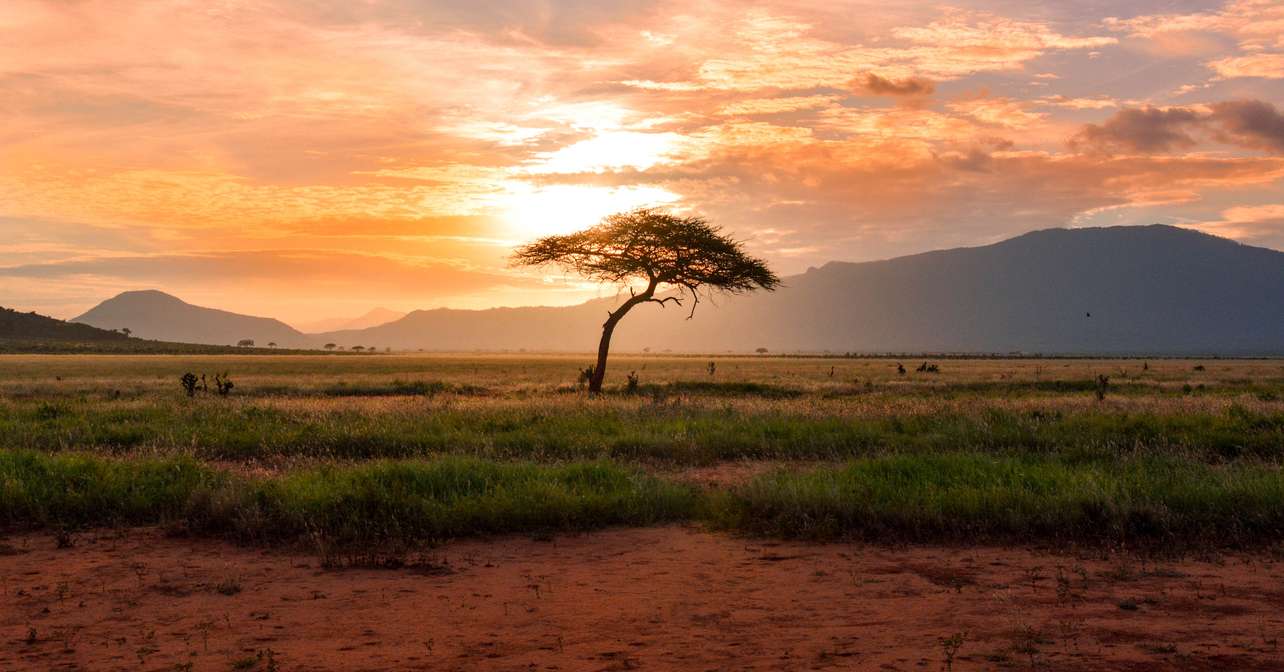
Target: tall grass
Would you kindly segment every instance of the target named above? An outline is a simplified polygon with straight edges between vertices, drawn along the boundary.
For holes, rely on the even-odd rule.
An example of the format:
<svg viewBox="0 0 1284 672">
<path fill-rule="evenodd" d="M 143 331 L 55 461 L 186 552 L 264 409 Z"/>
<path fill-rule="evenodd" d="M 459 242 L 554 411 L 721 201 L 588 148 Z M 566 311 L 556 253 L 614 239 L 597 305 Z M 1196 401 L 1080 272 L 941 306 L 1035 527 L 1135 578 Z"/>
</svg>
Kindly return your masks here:
<svg viewBox="0 0 1284 672">
<path fill-rule="evenodd" d="M 1279 467 L 1244 462 L 1217 466 L 1155 455 L 1086 461 L 1058 456 L 996 456 L 964 453 L 936 455 L 900 455 L 853 461 L 843 468 L 822 468 L 799 472 L 777 471 L 714 497 L 709 504 L 710 518 L 723 527 L 768 535 L 815 539 L 853 538 L 896 541 L 1065 540 L 1093 543 L 1209 545 L 1258 544 L 1284 536 L 1284 476 Z"/>
<path fill-rule="evenodd" d="M 591 529 L 611 525 L 642 526 L 682 520 L 704 520 L 716 527 L 755 534 L 822 540 L 853 538 L 881 541 L 1069 541 L 1094 544 L 1188 548 L 1267 544 L 1284 539 L 1284 478 L 1279 467 L 1245 461 L 1219 466 L 1157 456 L 1083 459 L 1060 456 L 997 456 L 972 453 L 885 456 L 854 461 L 845 466 L 768 473 L 740 486 L 702 491 L 605 462 L 551 466 L 454 458 L 321 467 L 264 478 L 242 478 L 186 458 L 117 460 L 93 455 L 0 451 L 0 526 L 70 528 L 99 525 L 167 523 L 202 533 L 226 534 L 250 542 L 315 539 L 332 546 L 377 546 L 480 534 Z"/>
<path fill-rule="evenodd" d="M 24 451 L 0 451 L 0 524 L 9 527 L 72 527 L 124 524 L 177 523 L 196 531 L 231 533 L 248 540 L 273 540 L 319 536 L 332 543 L 367 543 L 402 540 L 427 540 L 484 533 L 589 529 L 609 525 L 645 525 L 690 517 L 696 501 L 693 490 L 604 462 L 553 466 L 488 462 L 455 458 L 423 462 L 376 462 L 357 466 L 308 469 L 277 477 L 257 479 L 240 478 L 184 457 L 118 460 L 83 454 L 50 455 Z"/>
</svg>

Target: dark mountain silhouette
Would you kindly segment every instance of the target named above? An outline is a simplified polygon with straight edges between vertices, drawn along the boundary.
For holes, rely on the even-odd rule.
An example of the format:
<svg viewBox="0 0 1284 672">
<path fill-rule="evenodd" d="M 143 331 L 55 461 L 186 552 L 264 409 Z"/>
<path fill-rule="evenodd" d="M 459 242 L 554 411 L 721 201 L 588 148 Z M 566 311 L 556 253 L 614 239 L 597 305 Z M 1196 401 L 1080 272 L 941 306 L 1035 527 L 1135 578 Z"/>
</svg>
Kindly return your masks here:
<svg viewBox="0 0 1284 672">
<path fill-rule="evenodd" d="M 141 338 L 184 343 L 227 345 L 235 344 L 243 339 L 252 339 L 260 347 L 272 341 L 283 347 L 307 347 L 313 342 L 302 333 L 275 319 L 242 315 L 226 311 L 191 305 L 171 295 L 155 290 L 125 292 L 105 301 L 72 321 L 106 329 L 130 328 L 134 336 Z"/>
<path fill-rule="evenodd" d="M 25 313 L 5 308 L 0 308 L 0 340 L 27 341 L 112 342 L 129 340 L 125 334 L 98 328 L 89 325 L 67 322 L 33 312 Z"/>
<path fill-rule="evenodd" d="M 951 249 L 868 263 L 832 263 L 786 279 L 778 292 L 717 299 L 717 305 L 702 304 L 691 321 L 683 309 L 647 305 L 631 314 L 616 331 L 614 346 L 620 350 L 711 352 L 750 352 L 761 346 L 776 352 L 987 352 L 1142 354 L 1284 354 L 1284 254 L 1176 227 L 1154 226 L 1043 230 L 983 247 Z M 342 344 L 374 344 L 402 349 L 593 351 L 611 300 L 596 300 L 579 306 L 416 311 L 397 321 L 372 328 L 321 334 L 322 339 Z"/>
</svg>

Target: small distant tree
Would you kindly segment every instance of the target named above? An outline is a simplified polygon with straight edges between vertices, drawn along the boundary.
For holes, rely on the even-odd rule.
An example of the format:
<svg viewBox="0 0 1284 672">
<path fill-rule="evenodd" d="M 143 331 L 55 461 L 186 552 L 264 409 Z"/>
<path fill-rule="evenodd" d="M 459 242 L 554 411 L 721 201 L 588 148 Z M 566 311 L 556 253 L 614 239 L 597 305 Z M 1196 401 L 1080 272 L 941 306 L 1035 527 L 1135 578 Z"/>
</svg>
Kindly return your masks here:
<svg viewBox="0 0 1284 672">
<path fill-rule="evenodd" d="M 252 347 L 255 345 L 255 341 L 252 339 L 242 339 L 236 343 L 238 347 Z"/>
<path fill-rule="evenodd" d="M 629 287 L 630 297 L 608 315 L 602 329 L 597 358 L 588 387 L 590 393 L 600 393 L 604 379 L 611 338 L 618 322 L 637 305 L 650 302 L 663 306 L 671 302 L 679 306 L 690 300 L 692 318 L 701 297 L 713 292 L 742 293 L 758 289 L 773 290 L 782 283 L 762 260 L 746 255 L 741 243 L 729 237 L 701 217 L 680 217 L 660 210 L 644 208 L 605 217 L 599 224 L 578 233 L 546 237 L 518 248 L 512 256 L 513 265 L 524 266 L 554 265 L 592 280 Z M 646 287 L 639 293 L 630 283 L 644 281 Z M 676 292 L 657 296 L 663 287 Z"/>
<path fill-rule="evenodd" d="M 277 343 L 273 342 L 269 342 L 268 345 L 269 348 L 275 348 L 277 347 Z"/>
<path fill-rule="evenodd" d="M 323 347 L 327 350 L 334 350 L 337 346 L 337 344 L 333 343 L 326 343 Z"/>
<path fill-rule="evenodd" d="M 755 350 L 756 353 L 760 355 L 764 355 L 768 353 L 769 352 L 767 348 L 763 347 L 760 347 Z"/>
<path fill-rule="evenodd" d="M 364 350 L 364 346 L 356 345 L 351 347 L 352 352 L 353 351 L 360 352 Z"/>
</svg>

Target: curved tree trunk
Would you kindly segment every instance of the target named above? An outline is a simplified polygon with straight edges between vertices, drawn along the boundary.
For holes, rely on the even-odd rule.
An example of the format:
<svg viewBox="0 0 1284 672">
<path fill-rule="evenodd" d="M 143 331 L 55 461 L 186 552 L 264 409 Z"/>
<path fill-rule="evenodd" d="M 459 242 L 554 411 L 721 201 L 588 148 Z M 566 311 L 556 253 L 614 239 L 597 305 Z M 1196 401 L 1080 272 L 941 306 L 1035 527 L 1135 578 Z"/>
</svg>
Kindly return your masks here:
<svg viewBox="0 0 1284 672">
<path fill-rule="evenodd" d="M 610 342 L 615 325 L 618 321 L 617 315 L 623 315 L 618 311 L 604 323 L 602 335 L 599 344 L 596 363 L 588 387 L 590 394 L 597 394 L 601 392 L 605 374 Z"/>
<path fill-rule="evenodd" d="M 595 365 L 589 383 L 588 390 L 591 395 L 596 395 L 601 392 L 604 379 L 611 338 L 615 327 L 628 311 L 637 305 L 651 299 L 654 295 L 657 284 L 653 281 L 643 293 L 634 295 L 613 312 L 608 313 L 608 319 L 604 322 Z"/>
</svg>

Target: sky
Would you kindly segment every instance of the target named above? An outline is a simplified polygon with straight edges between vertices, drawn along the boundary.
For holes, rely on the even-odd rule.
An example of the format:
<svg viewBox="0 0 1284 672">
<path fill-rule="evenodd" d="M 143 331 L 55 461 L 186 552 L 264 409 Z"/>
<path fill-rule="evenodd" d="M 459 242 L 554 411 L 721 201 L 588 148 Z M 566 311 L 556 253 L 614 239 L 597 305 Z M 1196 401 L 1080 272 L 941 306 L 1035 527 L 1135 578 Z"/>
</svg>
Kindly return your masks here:
<svg viewBox="0 0 1284 672">
<path fill-rule="evenodd" d="M 159 288 L 193 303 L 298 322 L 361 314 L 378 305 L 398 310 L 568 304 L 615 292 L 549 271 L 511 268 L 506 259 L 515 244 L 588 226 L 610 212 L 651 205 L 709 218 L 786 276 L 833 260 L 860 261 L 997 241 L 1035 229 L 1161 223 L 1192 228 L 1255 245 L 1284 249 L 1284 4 L 1274 0 L 889 3 L 885 2 L 709 0 L 470 0 L 3 0 L 0 17 L 0 304 L 68 318 L 123 290 Z"/>
</svg>

